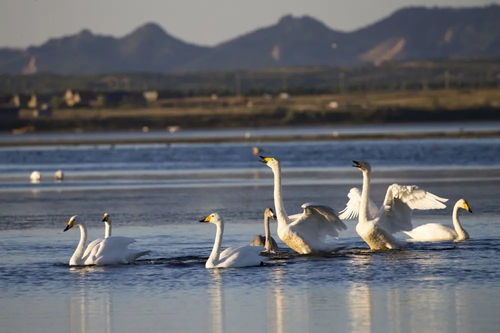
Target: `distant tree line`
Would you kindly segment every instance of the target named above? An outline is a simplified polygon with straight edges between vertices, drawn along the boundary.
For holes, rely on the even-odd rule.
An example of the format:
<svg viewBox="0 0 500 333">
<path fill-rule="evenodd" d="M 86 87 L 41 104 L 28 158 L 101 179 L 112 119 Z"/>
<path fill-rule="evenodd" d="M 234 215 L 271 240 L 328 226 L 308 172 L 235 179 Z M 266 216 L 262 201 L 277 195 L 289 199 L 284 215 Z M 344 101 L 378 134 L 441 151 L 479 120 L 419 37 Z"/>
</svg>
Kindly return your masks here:
<svg viewBox="0 0 500 333">
<path fill-rule="evenodd" d="M 0 75 L 0 94 L 31 94 L 60 96 L 62 104 L 64 95 L 68 90 L 85 92 L 89 94 L 105 94 L 110 102 L 118 100 L 135 104 L 139 99 L 129 93 L 135 93 L 142 96 L 144 92 L 155 91 L 162 92 L 164 98 L 176 98 L 217 95 L 222 96 L 254 96 L 266 94 L 275 95 L 281 92 L 286 92 L 293 95 L 408 90 L 447 89 L 466 89 L 500 87 L 500 58 L 486 59 L 452 60 L 401 62 L 387 62 L 378 66 L 368 65 L 364 66 L 333 68 L 329 67 L 279 68 L 251 71 L 219 71 L 165 74 L 143 73 L 92 75 L 71 75 L 67 76 L 44 73 L 29 75 Z M 112 97 L 113 93 L 120 95 Z"/>
</svg>

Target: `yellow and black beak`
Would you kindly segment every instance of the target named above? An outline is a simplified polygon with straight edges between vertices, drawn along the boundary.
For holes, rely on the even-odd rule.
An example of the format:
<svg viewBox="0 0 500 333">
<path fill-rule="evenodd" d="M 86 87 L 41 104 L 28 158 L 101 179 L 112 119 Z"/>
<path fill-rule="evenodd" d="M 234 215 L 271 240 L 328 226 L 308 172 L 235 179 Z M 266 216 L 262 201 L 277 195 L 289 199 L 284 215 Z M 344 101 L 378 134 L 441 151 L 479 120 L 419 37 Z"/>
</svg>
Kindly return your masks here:
<svg viewBox="0 0 500 333">
<path fill-rule="evenodd" d="M 472 213 L 472 209 L 471 208 L 467 202 L 465 202 L 464 207 L 468 212 Z"/>
<path fill-rule="evenodd" d="M 262 163 L 266 164 L 272 159 L 271 157 L 267 157 L 261 156 L 259 155 L 260 158 Z"/>
<path fill-rule="evenodd" d="M 270 215 L 271 218 L 276 220 L 277 218 L 277 217 L 273 210 L 271 209 L 270 208 L 271 216 Z"/>
<path fill-rule="evenodd" d="M 72 227 L 69 225 L 67 225 L 63 231 L 64 232 L 70 229 Z"/>
<path fill-rule="evenodd" d="M 361 168 L 361 163 L 358 161 L 353 160 L 353 162 L 352 160 L 353 164 L 352 167 Z"/>
<path fill-rule="evenodd" d="M 211 218 L 211 215 L 209 215 L 204 218 L 198 221 L 201 223 L 206 223 L 210 222 Z"/>
</svg>

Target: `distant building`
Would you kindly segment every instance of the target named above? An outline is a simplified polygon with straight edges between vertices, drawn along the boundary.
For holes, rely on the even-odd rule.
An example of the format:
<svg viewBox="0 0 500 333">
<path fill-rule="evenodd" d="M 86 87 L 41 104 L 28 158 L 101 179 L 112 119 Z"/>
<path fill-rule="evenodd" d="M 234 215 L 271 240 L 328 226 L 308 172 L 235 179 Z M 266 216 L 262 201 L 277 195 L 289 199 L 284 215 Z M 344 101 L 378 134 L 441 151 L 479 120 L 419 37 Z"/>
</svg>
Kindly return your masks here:
<svg viewBox="0 0 500 333">
<path fill-rule="evenodd" d="M 145 91 L 144 90 L 143 95 L 147 103 L 152 103 L 157 101 L 158 99 L 159 94 L 158 91 L 154 90 L 156 91 Z"/>
<path fill-rule="evenodd" d="M 286 92 L 281 92 L 278 97 L 280 98 L 278 99 L 286 100 L 290 98 L 290 95 Z"/>
<path fill-rule="evenodd" d="M 65 102 L 66 106 L 71 107 L 100 107 L 104 105 L 104 98 L 102 95 L 92 91 L 86 91 L 82 90 L 78 91 L 74 91 L 70 89 L 67 89 L 63 97 Z"/>
<path fill-rule="evenodd" d="M 3 94 L 1 95 L 0 96 L 0 108 L 18 108 L 20 104 L 18 95 L 8 94 Z"/>
</svg>

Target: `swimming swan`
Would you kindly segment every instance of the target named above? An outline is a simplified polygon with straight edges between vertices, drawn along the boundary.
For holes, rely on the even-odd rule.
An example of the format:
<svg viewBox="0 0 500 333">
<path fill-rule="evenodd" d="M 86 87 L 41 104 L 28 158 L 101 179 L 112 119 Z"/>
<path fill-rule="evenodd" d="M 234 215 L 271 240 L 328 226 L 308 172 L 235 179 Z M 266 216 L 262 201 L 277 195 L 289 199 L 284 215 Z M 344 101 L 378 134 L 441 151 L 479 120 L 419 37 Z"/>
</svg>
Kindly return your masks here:
<svg viewBox="0 0 500 333">
<path fill-rule="evenodd" d="M 274 253 L 278 252 L 278 247 L 276 242 L 270 234 L 269 219 L 276 219 L 276 215 L 274 213 L 271 208 L 266 208 L 264 212 L 264 228 L 265 234 L 264 236 L 260 235 L 256 235 L 250 245 L 255 246 L 260 246 L 264 247 L 265 251 L 269 253 Z"/>
<path fill-rule="evenodd" d="M 96 265 L 103 265 L 126 264 L 130 263 L 139 257 L 149 253 L 149 251 L 141 251 L 130 249 L 128 249 L 128 245 L 136 241 L 134 239 L 126 237 L 111 237 L 103 239 L 98 239 L 92 242 L 85 248 L 87 239 L 87 229 L 85 223 L 77 220 L 77 215 L 71 217 L 68 221 L 64 232 L 72 228 L 76 225 L 80 228 L 80 240 L 69 262 L 69 266 Z"/>
<path fill-rule="evenodd" d="M 454 229 L 448 227 L 437 223 L 430 223 L 419 226 L 410 231 L 403 232 L 412 238 L 409 241 L 420 242 L 445 241 L 452 240 L 456 242 L 469 239 L 469 235 L 463 228 L 459 220 L 458 215 L 459 209 L 464 209 L 471 213 L 473 212 L 465 199 L 460 199 L 455 204 L 453 210 L 452 218 Z"/>
<path fill-rule="evenodd" d="M 57 181 L 62 181 L 64 178 L 64 172 L 60 169 L 59 169 L 55 171 L 54 175 L 54 179 Z"/>
<path fill-rule="evenodd" d="M 353 161 L 353 167 L 360 169 L 363 174 L 363 184 L 361 194 L 358 189 L 354 188 L 349 192 L 349 201 L 343 211 L 341 211 L 340 217 L 344 219 L 351 219 L 359 216 L 356 230 L 358 234 L 369 246 L 373 250 L 382 250 L 393 249 L 401 247 L 403 243 L 391 234 L 401 231 L 407 231 L 412 229 L 411 218 L 412 209 L 428 210 L 426 209 L 441 209 L 446 207 L 443 203 L 449 199 L 442 198 L 421 189 L 414 185 L 402 186 L 404 185 L 393 184 L 388 187 L 384 201 L 379 210 L 374 209 L 375 205 L 369 200 L 371 165 L 366 162 Z"/>
<path fill-rule="evenodd" d="M 314 252 L 321 252 L 330 251 L 334 249 L 333 245 L 326 242 L 326 236 L 337 237 L 340 230 L 346 229 L 345 224 L 341 221 L 332 208 L 325 206 L 308 203 L 302 204 L 303 213 L 288 216 L 285 210 L 282 197 L 281 174 L 280 163 L 276 158 L 260 156 L 262 162 L 272 169 L 274 177 L 274 200 L 277 218 L 277 233 L 279 237 L 284 243 L 297 252 L 301 254 L 308 254 Z"/>
<path fill-rule="evenodd" d="M 263 248 L 249 245 L 235 248 L 228 248 L 221 252 L 220 251 L 223 236 L 224 226 L 223 220 L 218 213 L 212 213 L 198 222 L 205 223 L 213 223 L 216 227 L 216 235 L 213 248 L 209 257 L 205 265 L 206 268 L 225 268 L 236 267 L 259 266 L 269 258 L 259 255 Z"/>
<path fill-rule="evenodd" d="M 41 175 L 40 171 L 36 170 L 34 172 L 33 170 L 31 174 L 30 175 L 30 182 L 33 183 L 40 183 L 41 179 Z"/>
</svg>

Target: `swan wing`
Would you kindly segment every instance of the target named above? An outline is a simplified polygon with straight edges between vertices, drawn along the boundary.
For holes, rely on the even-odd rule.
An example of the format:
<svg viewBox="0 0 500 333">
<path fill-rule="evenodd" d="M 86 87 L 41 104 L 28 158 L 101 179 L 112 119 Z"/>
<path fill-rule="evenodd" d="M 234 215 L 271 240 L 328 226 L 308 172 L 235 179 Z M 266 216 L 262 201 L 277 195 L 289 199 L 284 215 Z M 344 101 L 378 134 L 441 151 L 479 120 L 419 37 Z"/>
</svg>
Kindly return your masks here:
<svg viewBox="0 0 500 333">
<path fill-rule="evenodd" d="M 346 206 L 343 210 L 339 212 L 339 218 L 343 220 L 356 219 L 359 215 L 359 210 L 361 199 L 361 190 L 358 188 L 351 188 L 348 194 L 349 201 L 347 202 Z M 379 210 L 373 201 L 369 199 L 368 207 L 369 219 L 374 219 L 377 215 Z"/>
<path fill-rule="evenodd" d="M 93 250 L 95 252 L 99 246 L 99 244 L 104 240 L 101 238 L 99 238 L 95 240 L 91 242 L 90 242 L 86 248 L 82 257 L 85 260 Z"/>
<path fill-rule="evenodd" d="M 91 255 L 93 262 L 97 265 L 101 265 L 124 264 L 129 263 L 137 258 L 139 253 L 143 255 L 147 253 L 147 251 L 141 251 L 128 249 L 128 246 L 135 241 L 133 238 L 116 236 L 112 236 L 105 239 L 100 244 L 99 248 L 92 252 Z"/>
<path fill-rule="evenodd" d="M 436 223 L 429 223 L 417 227 L 410 231 L 404 233 L 411 237 L 411 241 L 418 242 L 444 241 L 449 240 L 453 240 L 457 238 L 457 233 L 452 229 L 446 226 Z"/>
<path fill-rule="evenodd" d="M 220 255 L 216 267 L 224 268 L 235 267 L 260 266 L 263 261 L 269 260 L 268 257 L 262 256 L 260 254 L 263 248 L 255 246 L 248 246 L 250 245 L 236 248 L 229 248 L 224 250 Z"/>
<path fill-rule="evenodd" d="M 230 256 L 231 254 L 237 250 L 238 250 L 238 248 L 232 247 L 228 248 L 227 248 L 222 251 L 219 256 L 221 258 Z"/>
<path fill-rule="evenodd" d="M 388 187 L 383 205 L 380 211 L 380 216 L 376 222 L 378 226 L 391 233 L 402 231 L 409 231 L 412 229 L 411 218 L 412 210 L 417 209 L 421 210 L 436 209 L 442 209 L 447 207 L 444 203 L 449 199 L 442 198 L 424 190 L 414 185 L 403 185 L 393 184 Z"/>
<path fill-rule="evenodd" d="M 299 218 L 294 221 L 289 225 L 291 230 L 301 236 L 306 240 L 324 240 L 325 236 L 337 237 L 339 232 L 348 228 L 346 226 L 331 207 L 309 203 L 302 204 L 303 212 Z"/>
</svg>

